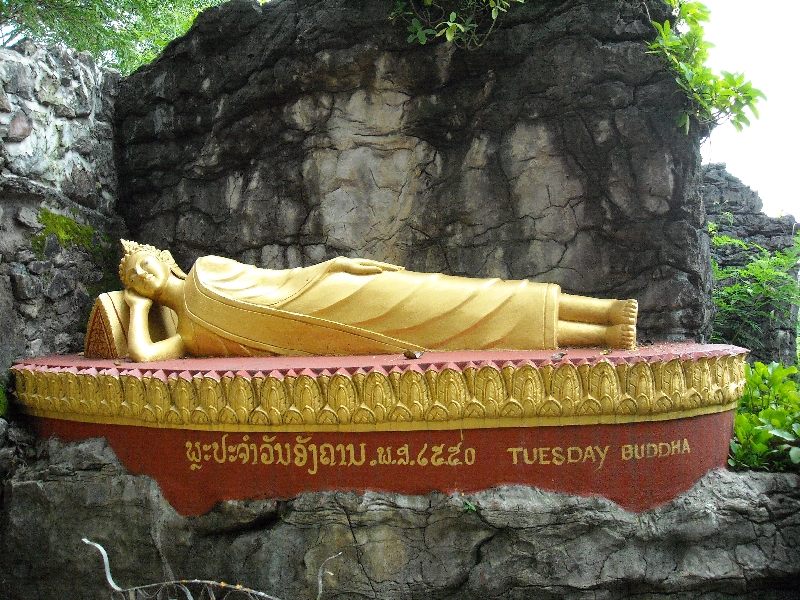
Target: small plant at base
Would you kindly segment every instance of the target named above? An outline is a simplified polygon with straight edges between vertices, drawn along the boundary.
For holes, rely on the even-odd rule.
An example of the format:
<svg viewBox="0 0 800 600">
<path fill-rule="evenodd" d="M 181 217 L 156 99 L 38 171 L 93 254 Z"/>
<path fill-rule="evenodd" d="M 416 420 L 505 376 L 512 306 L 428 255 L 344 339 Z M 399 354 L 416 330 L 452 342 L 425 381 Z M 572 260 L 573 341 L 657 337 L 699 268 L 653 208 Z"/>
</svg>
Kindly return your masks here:
<svg viewBox="0 0 800 600">
<path fill-rule="evenodd" d="M 758 119 L 757 103 L 759 99 L 766 99 L 765 95 L 746 80 L 744 74 L 722 71 L 717 75 L 705 64 L 708 58 L 708 50 L 714 45 L 705 41 L 703 23 L 709 21 L 710 10 L 702 2 L 679 0 L 665 0 L 673 9 L 675 21 L 674 27 L 667 20 L 663 24 L 650 20 L 658 33 L 655 40 L 649 44 L 650 52 L 658 54 L 676 75 L 676 81 L 686 95 L 688 106 L 678 117 L 677 124 L 688 133 L 693 118 L 701 126 L 703 135 L 708 135 L 715 125 L 728 121 L 739 131 L 751 123 L 745 109 Z"/>
<path fill-rule="evenodd" d="M 746 365 L 746 385 L 735 417 L 734 436 L 730 443 L 729 465 L 733 467 L 770 470 L 800 470 L 800 392 L 792 377 L 798 373 L 797 367 L 785 367 L 776 362 L 766 365 L 757 361 L 753 366 Z"/>
<path fill-rule="evenodd" d="M 0 383 L 0 417 L 4 417 L 8 410 L 8 403 L 7 396 L 5 390 L 5 386 Z"/>
</svg>

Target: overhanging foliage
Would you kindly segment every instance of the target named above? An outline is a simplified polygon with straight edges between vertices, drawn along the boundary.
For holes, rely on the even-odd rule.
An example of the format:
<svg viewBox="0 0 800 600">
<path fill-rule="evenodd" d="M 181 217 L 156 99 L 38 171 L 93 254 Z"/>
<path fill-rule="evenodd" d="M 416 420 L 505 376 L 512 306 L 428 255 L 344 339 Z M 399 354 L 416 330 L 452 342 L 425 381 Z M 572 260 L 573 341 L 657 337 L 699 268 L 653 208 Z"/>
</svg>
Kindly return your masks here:
<svg viewBox="0 0 800 600">
<path fill-rule="evenodd" d="M 9 47 L 27 36 L 43 44 L 62 43 L 77 50 L 91 52 L 99 64 L 119 69 L 124 74 L 128 74 L 139 66 L 154 59 L 168 42 L 185 33 L 198 13 L 209 6 L 219 4 L 222 0 L 6 0 L 0 3 L 0 45 Z"/>
</svg>

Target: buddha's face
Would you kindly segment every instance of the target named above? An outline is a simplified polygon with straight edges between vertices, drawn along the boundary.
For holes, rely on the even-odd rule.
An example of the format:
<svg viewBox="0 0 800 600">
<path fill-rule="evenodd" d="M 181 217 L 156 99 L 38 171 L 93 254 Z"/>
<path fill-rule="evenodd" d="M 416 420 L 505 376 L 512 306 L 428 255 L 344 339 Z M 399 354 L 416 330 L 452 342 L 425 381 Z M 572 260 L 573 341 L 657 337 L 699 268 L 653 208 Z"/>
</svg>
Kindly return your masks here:
<svg viewBox="0 0 800 600">
<path fill-rule="evenodd" d="M 140 251 L 133 254 L 126 260 L 124 271 L 124 285 L 142 295 L 155 300 L 160 296 L 169 279 L 171 274 L 169 266 L 150 252 Z"/>
</svg>

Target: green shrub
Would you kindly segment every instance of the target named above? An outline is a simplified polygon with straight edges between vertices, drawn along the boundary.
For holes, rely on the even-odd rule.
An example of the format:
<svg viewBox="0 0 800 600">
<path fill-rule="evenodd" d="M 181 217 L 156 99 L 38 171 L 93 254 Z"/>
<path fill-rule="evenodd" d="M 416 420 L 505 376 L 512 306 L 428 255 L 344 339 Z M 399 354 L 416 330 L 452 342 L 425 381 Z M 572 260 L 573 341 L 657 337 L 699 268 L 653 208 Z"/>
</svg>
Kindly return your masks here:
<svg viewBox="0 0 800 600">
<path fill-rule="evenodd" d="M 423 45 L 429 41 L 442 36 L 459 47 L 470 49 L 480 47 L 495 28 L 498 18 L 510 8 L 512 2 L 522 4 L 526 0 L 397 0 L 390 16 L 392 23 L 406 23 L 409 35 L 406 41 Z"/>
<path fill-rule="evenodd" d="M 704 23 L 709 21 L 710 10 L 702 2 L 679 0 L 664 0 L 673 7 L 674 25 L 667 21 L 662 23 L 651 21 L 657 32 L 655 40 L 649 44 L 650 52 L 659 55 L 673 72 L 687 99 L 686 109 L 679 114 L 677 124 L 688 133 L 692 121 L 700 125 L 702 135 L 708 135 L 715 125 L 728 121 L 739 131 L 750 124 L 746 109 L 758 119 L 757 103 L 759 99 L 766 99 L 765 95 L 746 80 L 744 74 L 722 71 L 717 75 L 706 65 L 709 49 L 714 45 L 704 39 Z"/>
<path fill-rule="evenodd" d="M 800 255 L 800 234 L 795 238 L 793 246 L 785 251 L 770 252 L 759 246 L 726 236 L 713 235 L 712 242 L 715 246 L 735 246 L 753 257 L 743 266 L 720 267 L 716 261 L 712 261 L 714 277 L 717 284 L 713 292 L 713 299 L 717 310 L 713 325 L 712 340 L 746 347 L 757 351 L 765 348 L 764 337 L 764 326 L 777 319 L 789 319 L 793 305 L 800 305 L 800 286 L 797 281 L 796 270 Z M 709 230 L 714 234 L 715 228 L 710 224 Z"/>
<path fill-rule="evenodd" d="M 800 392 L 792 377 L 798 373 L 797 367 L 785 367 L 776 362 L 766 365 L 757 361 L 753 366 L 746 365 L 746 385 L 735 417 L 734 436 L 730 443 L 729 465 L 735 468 L 759 469 L 776 471 L 789 470 L 800 470 Z"/>
</svg>

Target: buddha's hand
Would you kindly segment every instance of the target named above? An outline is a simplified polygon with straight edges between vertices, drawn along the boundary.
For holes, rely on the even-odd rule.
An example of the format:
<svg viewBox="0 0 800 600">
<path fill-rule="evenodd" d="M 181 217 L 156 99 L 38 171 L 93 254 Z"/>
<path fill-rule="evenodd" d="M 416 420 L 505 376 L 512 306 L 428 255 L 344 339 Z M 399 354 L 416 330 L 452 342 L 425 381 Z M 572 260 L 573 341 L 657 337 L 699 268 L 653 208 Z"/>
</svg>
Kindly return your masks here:
<svg viewBox="0 0 800 600">
<path fill-rule="evenodd" d="M 124 294 L 124 299 L 132 311 L 140 310 L 145 312 L 148 311 L 153 301 L 149 298 L 145 297 L 130 289 L 125 289 Z"/>
<path fill-rule="evenodd" d="M 356 275 L 372 275 L 387 272 L 399 271 L 404 270 L 404 267 L 387 263 L 361 258 L 349 258 L 340 256 L 330 261 L 329 273 L 340 272 Z"/>
</svg>

